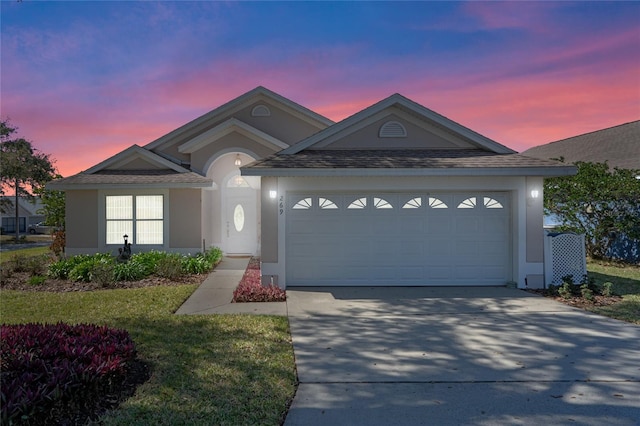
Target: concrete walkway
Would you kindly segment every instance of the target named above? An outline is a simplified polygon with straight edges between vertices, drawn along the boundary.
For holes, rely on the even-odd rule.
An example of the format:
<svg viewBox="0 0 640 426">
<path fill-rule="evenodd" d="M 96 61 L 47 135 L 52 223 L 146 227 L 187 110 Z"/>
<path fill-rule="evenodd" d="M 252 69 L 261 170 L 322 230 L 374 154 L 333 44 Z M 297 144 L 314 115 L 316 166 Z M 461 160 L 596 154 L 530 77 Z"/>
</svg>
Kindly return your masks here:
<svg viewBox="0 0 640 426">
<path fill-rule="evenodd" d="M 234 291 L 241 279 L 247 267 L 250 257 L 224 257 L 221 262 L 214 270 L 175 313 L 179 315 L 233 314 L 279 315 L 287 316 L 286 302 L 260 303 L 231 303 Z"/>
<path fill-rule="evenodd" d="M 640 327 L 585 312 L 520 290 L 501 288 L 292 288 L 288 289 L 288 312 L 300 384 L 284 425 L 354 425 L 640 425 Z"/>
</svg>

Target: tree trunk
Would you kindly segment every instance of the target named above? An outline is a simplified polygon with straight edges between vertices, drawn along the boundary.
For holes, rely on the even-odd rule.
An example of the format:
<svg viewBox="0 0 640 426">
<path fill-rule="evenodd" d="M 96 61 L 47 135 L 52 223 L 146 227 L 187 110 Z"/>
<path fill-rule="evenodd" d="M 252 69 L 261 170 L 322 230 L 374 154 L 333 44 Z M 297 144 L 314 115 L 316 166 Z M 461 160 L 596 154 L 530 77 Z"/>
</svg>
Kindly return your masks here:
<svg viewBox="0 0 640 426">
<path fill-rule="evenodd" d="M 19 202 L 18 183 L 18 179 L 16 179 L 15 184 L 14 191 L 15 189 L 15 242 L 18 243 L 19 241 L 19 207 L 18 200 Z"/>
</svg>

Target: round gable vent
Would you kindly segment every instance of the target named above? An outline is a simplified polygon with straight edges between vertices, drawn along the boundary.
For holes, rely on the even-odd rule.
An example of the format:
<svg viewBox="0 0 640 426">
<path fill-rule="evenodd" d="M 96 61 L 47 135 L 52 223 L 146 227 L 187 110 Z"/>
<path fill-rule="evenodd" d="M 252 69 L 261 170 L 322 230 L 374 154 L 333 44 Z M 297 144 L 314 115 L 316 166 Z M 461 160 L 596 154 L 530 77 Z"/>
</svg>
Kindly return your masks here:
<svg viewBox="0 0 640 426">
<path fill-rule="evenodd" d="M 267 117 L 271 115 L 270 109 L 265 105 L 256 105 L 252 110 L 251 115 L 254 117 Z"/>
<path fill-rule="evenodd" d="M 381 126 L 379 132 L 379 138 L 399 138 L 407 136 L 407 132 L 404 126 L 400 122 L 396 121 L 388 121 Z"/>
</svg>

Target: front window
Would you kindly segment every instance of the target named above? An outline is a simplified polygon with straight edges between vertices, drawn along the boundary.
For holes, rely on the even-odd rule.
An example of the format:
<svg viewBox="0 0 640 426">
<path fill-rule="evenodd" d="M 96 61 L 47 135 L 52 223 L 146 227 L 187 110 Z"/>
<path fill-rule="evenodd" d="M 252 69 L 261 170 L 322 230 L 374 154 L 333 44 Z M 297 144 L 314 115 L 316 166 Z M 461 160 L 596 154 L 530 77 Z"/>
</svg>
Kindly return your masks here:
<svg viewBox="0 0 640 426">
<path fill-rule="evenodd" d="M 129 235 L 129 241 L 134 244 L 143 245 L 163 245 L 163 222 L 164 218 L 163 195 L 119 195 L 117 196 L 106 196 L 106 244 L 122 244 L 124 234 Z"/>
</svg>

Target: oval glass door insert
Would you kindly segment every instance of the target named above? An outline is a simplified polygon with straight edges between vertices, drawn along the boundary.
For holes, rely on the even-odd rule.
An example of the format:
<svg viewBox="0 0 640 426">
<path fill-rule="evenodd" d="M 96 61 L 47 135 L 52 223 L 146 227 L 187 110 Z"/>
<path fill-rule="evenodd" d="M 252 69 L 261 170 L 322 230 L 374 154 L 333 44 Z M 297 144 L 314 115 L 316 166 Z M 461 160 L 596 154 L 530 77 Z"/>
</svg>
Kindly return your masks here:
<svg viewBox="0 0 640 426">
<path fill-rule="evenodd" d="M 244 210 L 241 204 L 237 204 L 234 209 L 233 218 L 235 228 L 237 232 L 241 232 L 244 227 L 245 221 L 245 217 Z"/>
</svg>

